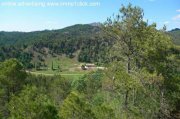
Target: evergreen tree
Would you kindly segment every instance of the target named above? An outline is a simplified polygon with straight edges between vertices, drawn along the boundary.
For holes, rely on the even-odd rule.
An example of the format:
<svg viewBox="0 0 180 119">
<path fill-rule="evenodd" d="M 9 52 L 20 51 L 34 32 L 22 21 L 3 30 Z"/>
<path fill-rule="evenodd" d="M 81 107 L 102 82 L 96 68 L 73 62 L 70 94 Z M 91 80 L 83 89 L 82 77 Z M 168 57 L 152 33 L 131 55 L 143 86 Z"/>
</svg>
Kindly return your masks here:
<svg viewBox="0 0 180 119">
<path fill-rule="evenodd" d="M 8 105 L 8 108 L 10 112 L 10 118 L 15 119 L 13 118 L 24 119 L 58 119 L 57 112 L 57 111 L 51 100 L 49 100 L 47 96 L 41 93 L 36 87 L 32 86 L 26 86 L 24 90 L 20 91 L 22 92 L 16 96 L 14 95 L 11 99 L 11 100 Z"/>
</svg>

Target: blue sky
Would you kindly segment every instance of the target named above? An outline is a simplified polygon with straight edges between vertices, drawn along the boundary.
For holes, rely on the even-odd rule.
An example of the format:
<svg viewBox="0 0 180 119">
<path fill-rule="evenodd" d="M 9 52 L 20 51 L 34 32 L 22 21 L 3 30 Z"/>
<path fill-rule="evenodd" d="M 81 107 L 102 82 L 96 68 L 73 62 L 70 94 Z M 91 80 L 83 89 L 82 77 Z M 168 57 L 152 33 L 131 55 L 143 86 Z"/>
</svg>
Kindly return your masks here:
<svg viewBox="0 0 180 119">
<path fill-rule="evenodd" d="M 165 24 L 168 30 L 175 28 L 180 28 L 180 0 L 0 0 L 0 31 L 33 31 L 49 29 L 59 29 L 68 26 L 76 24 L 85 24 L 95 22 L 102 22 L 106 21 L 107 17 L 112 16 L 113 13 L 117 13 L 121 5 L 122 4 L 126 5 L 131 2 L 132 4 L 143 8 L 145 14 L 144 19 L 148 19 L 149 23 L 156 22 L 157 24 L 157 29 L 161 28 Z M 87 6 L 82 7 L 78 6 L 44 6 L 46 7 L 41 6 L 40 3 L 44 3 L 51 2 L 73 2 L 76 1 L 87 2 L 89 3 L 94 2 L 98 2 L 101 4 L 93 7 Z M 26 3 L 34 2 L 35 3 L 39 3 L 37 6 L 30 5 L 28 6 L 18 6 L 16 5 L 23 2 Z M 12 2 L 17 4 L 11 6 Z M 8 3 L 6 3 L 9 2 L 9 6 Z"/>
</svg>

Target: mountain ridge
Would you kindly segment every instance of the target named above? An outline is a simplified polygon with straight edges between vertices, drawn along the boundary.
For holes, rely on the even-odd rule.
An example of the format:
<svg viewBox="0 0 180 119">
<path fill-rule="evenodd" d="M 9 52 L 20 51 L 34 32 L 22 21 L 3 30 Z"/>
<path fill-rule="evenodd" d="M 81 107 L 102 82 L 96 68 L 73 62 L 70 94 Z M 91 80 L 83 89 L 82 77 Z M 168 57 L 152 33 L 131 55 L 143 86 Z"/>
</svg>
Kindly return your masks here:
<svg viewBox="0 0 180 119">
<path fill-rule="evenodd" d="M 171 37 L 172 37 L 174 44 L 179 45 L 180 45 L 180 28 L 174 28 L 176 29 L 172 29 L 172 30 L 168 32 Z"/>
</svg>

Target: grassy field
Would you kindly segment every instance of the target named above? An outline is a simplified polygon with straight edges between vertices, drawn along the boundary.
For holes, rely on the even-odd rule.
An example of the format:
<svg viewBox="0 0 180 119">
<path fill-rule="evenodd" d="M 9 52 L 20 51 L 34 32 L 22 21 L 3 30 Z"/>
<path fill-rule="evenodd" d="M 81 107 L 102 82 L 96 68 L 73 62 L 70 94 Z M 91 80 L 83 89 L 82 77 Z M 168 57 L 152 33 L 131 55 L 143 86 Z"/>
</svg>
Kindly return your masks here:
<svg viewBox="0 0 180 119">
<path fill-rule="evenodd" d="M 81 67 L 82 64 L 85 64 L 77 61 L 76 58 L 71 58 L 73 59 L 63 56 L 59 56 L 57 57 L 47 57 L 47 58 L 44 63 L 48 66 L 47 69 L 40 70 L 32 69 L 32 71 L 28 71 L 32 74 L 36 75 L 40 75 L 51 76 L 57 75 L 60 75 L 68 79 L 77 79 L 90 72 L 91 71 L 86 70 L 82 70 Z"/>
<path fill-rule="evenodd" d="M 34 75 L 41 75 L 48 76 L 61 75 L 61 76 L 66 78 L 67 79 L 71 79 L 75 80 L 80 78 L 84 76 L 86 73 L 78 73 L 80 74 L 76 73 L 70 73 L 72 72 L 66 73 L 52 73 L 40 72 L 37 71 L 33 72 L 28 72 Z"/>
<path fill-rule="evenodd" d="M 44 62 L 47 64 L 48 68 L 52 68 L 52 63 L 54 68 L 58 68 L 58 65 L 61 69 L 65 70 L 68 69 L 72 67 L 79 66 L 81 63 L 78 62 L 75 58 L 71 59 L 64 56 L 57 56 L 59 57 L 54 57 L 46 58 L 48 59 Z"/>
</svg>

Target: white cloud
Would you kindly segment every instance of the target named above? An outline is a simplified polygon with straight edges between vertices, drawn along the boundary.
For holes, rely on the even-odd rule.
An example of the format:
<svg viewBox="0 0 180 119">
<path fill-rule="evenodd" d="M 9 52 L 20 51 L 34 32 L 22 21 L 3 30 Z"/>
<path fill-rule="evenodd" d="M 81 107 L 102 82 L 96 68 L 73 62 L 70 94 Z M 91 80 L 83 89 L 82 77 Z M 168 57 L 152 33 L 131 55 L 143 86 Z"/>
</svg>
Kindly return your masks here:
<svg viewBox="0 0 180 119">
<path fill-rule="evenodd" d="M 169 24 L 170 22 L 169 21 L 165 21 L 165 22 L 162 23 L 164 24 Z"/>
<path fill-rule="evenodd" d="M 150 19 L 148 20 L 152 22 L 154 20 Z"/>
<path fill-rule="evenodd" d="M 145 18 L 143 18 L 143 21 L 147 21 L 147 19 Z"/>
<path fill-rule="evenodd" d="M 178 12 L 180 12 L 180 9 L 177 9 L 179 10 L 175 10 Z"/>
<path fill-rule="evenodd" d="M 180 14 L 177 15 L 171 19 L 175 20 L 180 20 Z"/>
</svg>

